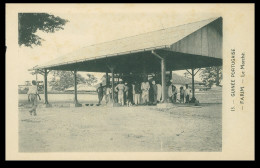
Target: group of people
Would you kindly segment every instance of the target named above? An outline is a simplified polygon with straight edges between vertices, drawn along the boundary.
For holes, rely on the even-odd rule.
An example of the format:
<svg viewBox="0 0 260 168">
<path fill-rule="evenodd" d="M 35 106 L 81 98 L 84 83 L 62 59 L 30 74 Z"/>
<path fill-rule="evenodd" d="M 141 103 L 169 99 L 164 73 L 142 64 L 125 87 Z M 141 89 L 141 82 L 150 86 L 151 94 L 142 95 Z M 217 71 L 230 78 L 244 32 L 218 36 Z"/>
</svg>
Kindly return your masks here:
<svg viewBox="0 0 260 168">
<path fill-rule="evenodd" d="M 122 105 L 128 104 L 126 105 L 130 106 L 128 105 L 132 104 L 130 99 L 129 98 L 129 87 L 127 82 L 124 83 L 124 85 L 122 81 L 115 87 L 115 93 L 114 102 L 119 103 Z M 103 87 L 101 83 L 100 85 L 97 89 L 98 97 L 99 104 L 101 104 L 101 102 L 104 96 L 105 96 L 105 100 L 106 104 L 110 102 L 111 102 L 112 98 L 112 89 L 111 85 L 110 85 Z"/>
<path fill-rule="evenodd" d="M 183 86 L 180 87 L 180 96 L 179 103 L 188 103 L 190 102 L 190 98 L 192 93 L 191 94 L 191 90 L 188 86 L 188 84 L 185 85 L 185 90 Z M 171 83 L 168 86 L 168 97 L 170 102 L 175 103 L 177 102 L 177 97 L 178 91 L 176 86 Z"/>
<path fill-rule="evenodd" d="M 124 82 L 124 84 L 121 80 L 116 86 L 114 90 L 114 102 L 123 105 L 127 105 L 127 106 L 143 104 L 145 105 L 150 104 L 156 104 L 162 101 L 162 87 L 160 83 L 153 80 L 149 82 L 148 80 L 145 80 L 141 82 L 136 81 L 132 84 L 128 84 L 128 82 Z M 167 89 L 167 97 L 166 101 L 168 102 L 175 103 L 179 101 L 179 103 L 188 103 L 190 102 L 191 92 L 191 88 L 190 90 L 187 83 L 185 87 L 181 86 L 179 92 L 180 96 L 180 99 L 177 99 L 178 91 L 177 87 L 173 84 L 171 79 L 171 81 L 166 85 Z M 105 100 L 106 104 L 112 101 L 112 90 L 111 85 L 105 86 L 103 87 L 101 83 L 100 86 L 97 88 L 99 103 L 100 104 L 105 94 Z"/>
</svg>

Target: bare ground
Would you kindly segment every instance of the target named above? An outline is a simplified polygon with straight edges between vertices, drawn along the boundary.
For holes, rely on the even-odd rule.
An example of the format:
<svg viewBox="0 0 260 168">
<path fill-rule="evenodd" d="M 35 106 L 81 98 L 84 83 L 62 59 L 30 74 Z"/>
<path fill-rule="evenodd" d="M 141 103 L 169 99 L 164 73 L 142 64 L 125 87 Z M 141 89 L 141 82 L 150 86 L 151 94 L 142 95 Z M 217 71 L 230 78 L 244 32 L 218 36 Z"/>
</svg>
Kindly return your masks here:
<svg viewBox="0 0 260 168">
<path fill-rule="evenodd" d="M 151 106 L 131 107 L 94 107 L 62 108 L 58 107 L 44 108 L 38 108 L 38 116 L 29 116 L 28 108 L 24 107 L 19 107 L 19 151 L 22 152 L 160 152 L 183 151 L 191 152 L 192 151 L 221 151 L 222 147 L 222 119 L 221 110 L 222 104 L 202 104 L 202 107 L 179 107 L 168 109 L 160 109 Z"/>
</svg>

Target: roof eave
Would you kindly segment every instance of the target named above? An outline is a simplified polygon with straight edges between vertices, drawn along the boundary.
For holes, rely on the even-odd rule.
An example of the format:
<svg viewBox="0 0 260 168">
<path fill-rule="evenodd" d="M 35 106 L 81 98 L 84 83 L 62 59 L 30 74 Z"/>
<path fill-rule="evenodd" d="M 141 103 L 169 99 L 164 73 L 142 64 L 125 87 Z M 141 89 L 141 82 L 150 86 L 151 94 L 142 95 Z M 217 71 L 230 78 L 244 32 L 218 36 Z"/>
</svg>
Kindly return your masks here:
<svg viewBox="0 0 260 168">
<path fill-rule="evenodd" d="M 141 52 L 150 51 L 158 49 L 161 49 L 170 48 L 170 45 L 162 45 L 164 46 L 159 46 L 153 47 L 142 49 L 129 51 L 123 52 L 107 55 L 100 56 L 91 58 L 83 59 L 74 61 L 70 61 L 65 63 L 55 64 L 44 66 L 37 66 L 30 69 L 29 70 L 46 69 L 51 68 L 49 67 L 54 67 L 58 66 L 71 64 L 79 62 L 89 61 L 99 59 L 112 57 L 117 56 L 129 54 L 137 53 Z"/>
</svg>

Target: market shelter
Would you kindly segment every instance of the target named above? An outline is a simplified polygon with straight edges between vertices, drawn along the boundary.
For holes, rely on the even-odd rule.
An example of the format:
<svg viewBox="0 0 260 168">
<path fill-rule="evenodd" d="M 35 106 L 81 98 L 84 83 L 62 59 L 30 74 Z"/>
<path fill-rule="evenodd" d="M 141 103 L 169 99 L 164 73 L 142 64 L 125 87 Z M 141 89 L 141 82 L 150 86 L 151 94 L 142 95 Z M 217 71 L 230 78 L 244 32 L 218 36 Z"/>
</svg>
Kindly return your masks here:
<svg viewBox="0 0 260 168">
<path fill-rule="evenodd" d="M 33 69 L 41 72 L 44 74 L 45 86 L 45 103 L 48 104 L 47 89 L 47 75 L 49 70 L 56 70 L 73 71 L 75 80 L 75 103 L 78 104 L 77 97 L 76 75 L 77 71 L 96 72 L 101 72 L 112 73 L 112 88 L 114 91 L 114 73 L 148 73 L 161 72 L 162 89 L 162 98 L 165 102 L 166 94 L 166 79 L 165 75 L 167 70 L 168 71 L 191 69 L 192 80 L 194 81 L 194 71 L 197 68 L 216 66 L 222 66 L 222 43 L 223 39 L 222 26 L 222 17 L 218 17 L 174 27 L 167 28 L 134 36 L 129 37 L 106 42 L 84 47 L 53 60 L 45 64 L 34 67 Z M 193 83 L 193 98 L 194 96 L 194 82 Z M 112 101 L 114 97 L 114 92 L 112 92 Z"/>
</svg>

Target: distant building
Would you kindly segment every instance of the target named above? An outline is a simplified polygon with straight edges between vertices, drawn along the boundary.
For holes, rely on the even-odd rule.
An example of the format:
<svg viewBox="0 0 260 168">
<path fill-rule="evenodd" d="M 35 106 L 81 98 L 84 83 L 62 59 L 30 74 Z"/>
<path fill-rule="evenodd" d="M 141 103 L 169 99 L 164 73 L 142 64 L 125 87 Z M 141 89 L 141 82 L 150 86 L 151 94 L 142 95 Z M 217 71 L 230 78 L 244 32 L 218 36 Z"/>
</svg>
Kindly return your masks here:
<svg viewBox="0 0 260 168">
<path fill-rule="evenodd" d="M 192 79 L 187 77 L 181 76 L 175 73 L 172 73 L 172 76 L 173 84 L 179 89 L 182 85 L 185 89 L 185 85 L 188 84 L 190 88 L 192 85 Z M 204 85 L 206 84 L 201 81 L 195 80 L 194 79 L 194 84 L 195 90 L 205 90 L 210 89 Z"/>
</svg>

